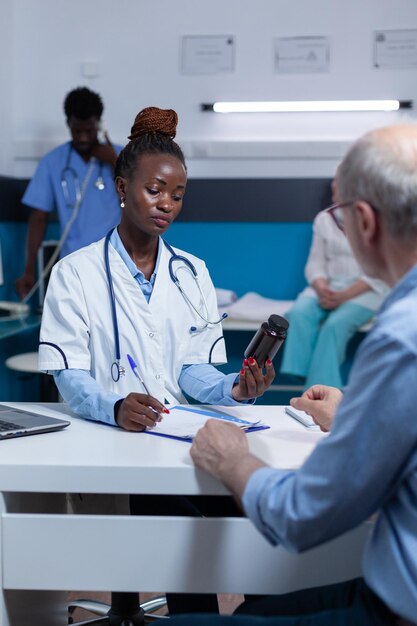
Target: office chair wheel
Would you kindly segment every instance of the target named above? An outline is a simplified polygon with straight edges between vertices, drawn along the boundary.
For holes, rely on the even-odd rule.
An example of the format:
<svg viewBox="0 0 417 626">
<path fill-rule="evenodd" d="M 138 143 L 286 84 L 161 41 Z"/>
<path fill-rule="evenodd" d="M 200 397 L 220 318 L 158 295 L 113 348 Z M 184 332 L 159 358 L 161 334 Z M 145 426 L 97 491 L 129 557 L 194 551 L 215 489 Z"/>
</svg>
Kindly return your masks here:
<svg viewBox="0 0 417 626">
<path fill-rule="evenodd" d="M 112 626 L 140 626 L 158 620 L 165 619 L 169 619 L 167 616 L 153 615 L 153 612 L 165 606 L 166 602 L 165 596 L 158 596 L 147 601 L 139 605 L 139 594 L 135 593 L 120 592 L 111 594 L 111 606 L 102 602 L 91 600 L 74 600 L 68 607 L 69 619 L 68 623 L 78 626 L 99 626 L 103 625 Z M 100 617 L 81 622 L 74 623 L 72 616 L 76 608 L 82 608 Z"/>
</svg>

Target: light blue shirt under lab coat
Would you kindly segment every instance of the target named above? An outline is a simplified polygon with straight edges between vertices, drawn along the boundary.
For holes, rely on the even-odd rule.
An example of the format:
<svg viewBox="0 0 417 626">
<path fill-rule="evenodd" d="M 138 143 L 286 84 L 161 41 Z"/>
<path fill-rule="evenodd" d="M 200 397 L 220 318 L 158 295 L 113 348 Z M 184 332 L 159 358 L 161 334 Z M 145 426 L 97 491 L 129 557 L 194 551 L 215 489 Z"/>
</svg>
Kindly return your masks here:
<svg viewBox="0 0 417 626">
<path fill-rule="evenodd" d="M 42 158 L 29 184 L 21 201 L 32 208 L 48 212 L 57 210 L 62 233 L 71 216 L 75 203 L 76 187 L 82 188 L 90 163 L 86 163 L 82 158 L 71 146 L 71 142 L 67 142 L 51 151 Z M 76 220 L 72 226 L 61 251 L 61 257 L 104 237 L 108 231 L 120 222 L 120 212 L 119 199 L 116 192 L 113 177 L 113 170 L 111 166 L 95 160 L 87 187 Z M 67 182 L 68 199 L 65 198 L 62 183 L 63 178 Z M 95 186 L 100 176 L 103 180 L 104 189 L 100 190 Z M 121 146 L 113 146 L 118 154 L 121 150 Z"/>
<path fill-rule="evenodd" d="M 61 395 L 75 413 L 89 419 L 115 425 L 114 412 L 114 404 L 123 396 L 102 389 L 86 370 L 67 369 L 53 372 L 55 382 Z M 188 395 L 203 404 L 238 405 L 231 395 L 232 389 L 236 379 L 236 373 L 225 375 L 209 364 L 199 364 L 189 365 L 185 364 L 182 369 L 179 380 L 180 387 Z M 137 267 L 127 252 L 115 227 L 110 239 L 110 243 L 120 255 L 149 303 L 158 269 L 163 243 L 160 238 L 155 269 L 149 281 Z M 142 394 L 143 389 L 138 389 Z"/>
<path fill-rule="evenodd" d="M 397 285 L 385 301 L 378 315 L 377 321 L 359 348 L 347 390 L 337 412 L 331 433 L 315 449 L 300 470 L 288 472 L 267 468 L 258 469 L 248 481 L 243 498 L 244 510 L 261 532 L 273 543 L 281 543 L 290 550 L 299 551 L 313 547 L 331 539 L 358 525 L 374 513 L 378 512 L 375 528 L 364 555 L 364 577 L 370 588 L 396 613 L 414 622 L 417 615 L 417 265 Z"/>
</svg>

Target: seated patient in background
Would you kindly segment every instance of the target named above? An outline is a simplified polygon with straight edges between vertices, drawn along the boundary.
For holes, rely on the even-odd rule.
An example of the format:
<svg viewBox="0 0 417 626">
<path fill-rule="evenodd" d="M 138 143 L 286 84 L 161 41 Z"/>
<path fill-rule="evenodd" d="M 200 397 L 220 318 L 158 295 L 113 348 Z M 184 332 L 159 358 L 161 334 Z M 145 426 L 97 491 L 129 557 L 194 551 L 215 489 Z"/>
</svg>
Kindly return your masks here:
<svg viewBox="0 0 417 626">
<path fill-rule="evenodd" d="M 281 372 L 306 378 L 305 387 L 320 383 L 340 388 L 343 384 L 339 367 L 345 359 L 347 344 L 356 331 L 373 317 L 388 291 L 388 287 L 382 281 L 368 278 L 362 271 L 354 257 L 347 239 L 336 223 L 330 211 L 321 211 L 316 217 L 313 224 L 313 238 L 304 274 L 309 284 L 299 295 L 294 305 L 286 316 L 290 321 L 290 327 L 285 344 Z M 332 181 L 332 201 L 338 203 L 338 195 L 335 180 Z"/>
</svg>

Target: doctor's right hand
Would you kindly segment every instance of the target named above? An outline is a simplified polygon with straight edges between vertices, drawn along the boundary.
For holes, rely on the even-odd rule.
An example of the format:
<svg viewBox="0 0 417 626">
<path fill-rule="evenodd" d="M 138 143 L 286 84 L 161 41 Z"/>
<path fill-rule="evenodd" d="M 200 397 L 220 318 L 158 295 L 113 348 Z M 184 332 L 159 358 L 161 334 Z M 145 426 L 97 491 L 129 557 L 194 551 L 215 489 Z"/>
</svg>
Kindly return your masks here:
<svg viewBox="0 0 417 626">
<path fill-rule="evenodd" d="M 163 413 L 169 413 L 168 409 L 160 402 L 151 396 L 146 394 L 136 393 L 130 393 L 122 402 L 117 413 L 116 420 L 117 424 L 122 428 L 129 431 L 139 432 L 145 430 L 145 428 L 153 428 L 157 422 L 161 421 Z"/>
</svg>

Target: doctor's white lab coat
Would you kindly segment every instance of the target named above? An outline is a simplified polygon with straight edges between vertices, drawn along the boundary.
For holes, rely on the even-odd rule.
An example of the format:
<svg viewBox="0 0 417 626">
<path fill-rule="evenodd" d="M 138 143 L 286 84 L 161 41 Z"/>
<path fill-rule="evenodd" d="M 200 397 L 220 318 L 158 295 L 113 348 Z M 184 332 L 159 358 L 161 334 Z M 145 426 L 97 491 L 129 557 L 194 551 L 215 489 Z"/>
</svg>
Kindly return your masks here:
<svg viewBox="0 0 417 626">
<path fill-rule="evenodd" d="M 190 333 L 191 326 L 201 328 L 204 324 L 183 297 L 171 279 L 168 268 L 171 254 L 163 244 L 157 276 L 149 303 L 116 250 L 109 244 L 109 257 L 115 295 L 120 341 L 121 363 L 126 373 L 115 383 L 111 375 L 111 366 L 115 359 L 115 336 L 111 310 L 111 298 L 105 269 L 104 239 L 63 258 L 53 269 L 47 290 L 40 334 L 39 368 L 42 372 L 71 368 L 87 370 L 104 389 L 124 396 L 133 391 L 146 393 L 131 370 L 127 358 L 128 353 L 134 358 L 151 395 L 175 403 L 186 402 L 177 381 L 184 364 L 208 363 L 211 351 L 211 363 L 216 364 L 227 362 L 221 324 L 210 325 L 200 332 Z M 191 254 L 175 249 L 177 254 L 187 257 L 196 268 L 202 291 L 206 299 L 208 311 L 206 315 L 197 286 L 190 272 L 182 262 L 175 262 L 175 269 L 185 292 L 199 312 L 211 320 L 219 319 L 215 290 L 204 262 Z"/>
</svg>

